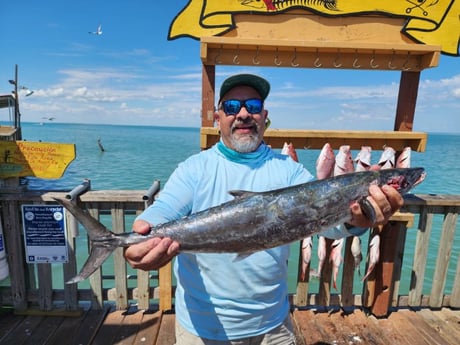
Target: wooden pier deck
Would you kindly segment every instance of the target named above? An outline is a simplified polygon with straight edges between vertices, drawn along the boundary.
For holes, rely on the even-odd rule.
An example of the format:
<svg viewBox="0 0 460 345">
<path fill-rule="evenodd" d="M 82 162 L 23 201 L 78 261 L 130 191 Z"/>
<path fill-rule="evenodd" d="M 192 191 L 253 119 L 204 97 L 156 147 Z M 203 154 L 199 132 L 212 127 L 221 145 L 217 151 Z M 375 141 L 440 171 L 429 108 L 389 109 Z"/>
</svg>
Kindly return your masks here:
<svg viewBox="0 0 460 345">
<path fill-rule="evenodd" d="M 60 315 L 17 315 L 11 310 L 0 313 L 0 344 L 31 345 L 135 345 L 174 345 L 174 313 L 163 313 L 159 311 L 145 311 L 132 307 L 126 310 L 116 310 L 108 308 L 101 310 L 86 309 L 78 316 L 72 317 Z M 355 344 L 364 345 L 368 344 L 377 345 L 416 345 L 421 344 L 434 345 L 458 345 L 460 337 L 460 310 L 447 308 L 435 309 L 422 308 L 414 310 L 406 309 L 399 309 L 393 312 L 386 319 L 379 319 L 368 315 L 359 307 L 346 312 L 342 309 L 320 310 L 310 308 L 303 310 L 293 310 L 292 317 L 298 333 L 298 345 L 314 344 L 319 345 L 350 345 Z"/>
</svg>

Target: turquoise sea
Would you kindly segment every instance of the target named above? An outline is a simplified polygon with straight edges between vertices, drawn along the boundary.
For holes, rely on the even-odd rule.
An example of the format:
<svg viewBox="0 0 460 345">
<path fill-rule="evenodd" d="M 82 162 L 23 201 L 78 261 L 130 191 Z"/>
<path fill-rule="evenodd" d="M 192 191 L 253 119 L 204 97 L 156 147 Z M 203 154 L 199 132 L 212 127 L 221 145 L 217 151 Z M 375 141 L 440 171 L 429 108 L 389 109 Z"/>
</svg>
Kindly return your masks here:
<svg viewBox="0 0 460 345">
<path fill-rule="evenodd" d="M 23 123 L 23 139 L 30 141 L 72 143 L 76 144 L 76 158 L 70 165 L 61 179 L 47 180 L 27 177 L 29 189 L 37 190 L 41 189 L 70 190 L 87 178 L 91 180 L 91 188 L 95 190 L 118 189 L 148 189 L 153 181 L 158 179 L 163 185 L 178 163 L 192 154 L 199 152 L 199 128 L 139 126 L 126 126 L 75 124 L 61 124 L 49 122 L 42 125 L 33 123 Z M 426 180 L 412 191 L 416 194 L 460 194 L 460 176 L 459 172 L 460 152 L 460 134 L 443 134 L 429 133 L 426 152 L 420 153 L 412 152 L 412 166 L 423 166 L 427 172 Z M 315 162 L 320 150 L 311 150 L 296 148 L 299 159 L 311 172 L 315 173 Z M 460 233 L 457 232 L 449 272 L 449 281 L 453 282 L 457 260 L 460 252 Z M 407 257 L 412 258 L 416 232 L 415 228 L 408 230 L 406 242 L 407 246 Z M 432 274 L 438 249 L 434 246 L 431 251 L 426 274 L 428 281 Z M 290 270 L 290 292 L 295 292 L 295 283 L 297 275 L 297 267 L 293 266 Z M 412 262 L 404 262 L 403 276 L 410 276 Z M 291 262 L 296 262 L 298 255 L 298 246 L 293 246 Z M 432 234 L 439 234 L 442 219 L 438 219 Z M 381 153 L 378 148 L 374 148 L 372 160 L 377 161 Z M 316 268 L 315 253 L 312 260 L 312 267 Z M 98 146 L 98 139 L 104 148 L 103 153 Z M 362 241 L 367 244 L 367 238 L 363 235 Z M 361 265 L 361 272 L 365 269 L 364 261 Z M 353 157 L 357 156 L 355 151 Z"/>
</svg>

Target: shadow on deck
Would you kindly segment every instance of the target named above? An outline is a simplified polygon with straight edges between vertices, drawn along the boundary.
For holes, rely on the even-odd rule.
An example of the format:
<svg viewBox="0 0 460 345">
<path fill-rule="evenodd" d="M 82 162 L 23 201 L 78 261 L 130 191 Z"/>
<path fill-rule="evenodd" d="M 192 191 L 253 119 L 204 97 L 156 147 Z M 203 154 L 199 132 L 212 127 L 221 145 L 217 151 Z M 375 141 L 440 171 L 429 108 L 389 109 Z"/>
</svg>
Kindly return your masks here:
<svg viewBox="0 0 460 345">
<path fill-rule="evenodd" d="M 67 345 L 128 345 L 132 344 L 155 345 L 174 345 L 174 332 L 175 314 L 156 311 L 142 311 L 132 308 L 125 311 L 106 308 L 102 310 L 84 310 L 79 316 L 70 317 L 57 314 L 53 316 L 45 315 L 19 315 L 10 310 L 4 310 L 0 315 L 0 344 Z M 372 344 L 377 345 L 398 344 L 436 344 L 457 345 L 460 338 L 460 310 L 445 308 L 435 310 L 426 308 L 414 310 L 402 309 L 391 313 L 388 318 L 380 319 L 368 315 L 361 309 L 357 308 L 346 312 L 342 309 L 330 310 L 309 308 L 304 310 L 294 310 L 292 315 L 298 336 L 298 345 L 314 344 L 318 345 L 361 344 Z"/>
</svg>

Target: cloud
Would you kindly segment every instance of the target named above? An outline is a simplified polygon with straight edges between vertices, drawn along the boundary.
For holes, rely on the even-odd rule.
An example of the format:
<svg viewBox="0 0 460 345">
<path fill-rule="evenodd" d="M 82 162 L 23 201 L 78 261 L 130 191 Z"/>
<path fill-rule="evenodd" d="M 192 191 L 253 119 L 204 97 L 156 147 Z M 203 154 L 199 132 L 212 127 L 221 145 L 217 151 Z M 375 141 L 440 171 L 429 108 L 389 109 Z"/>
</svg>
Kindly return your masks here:
<svg viewBox="0 0 460 345">
<path fill-rule="evenodd" d="M 181 66 L 175 69 L 165 67 L 152 73 L 147 67 L 120 66 L 119 68 L 71 68 L 59 70 L 57 82 L 42 89 L 35 90 L 35 94 L 27 100 L 22 108 L 24 113 L 28 110 L 37 118 L 49 109 L 61 113 L 52 115 L 60 119 L 94 122 L 124 124 L 177 125 L 199 127 L 201 115 L 201 70 L 196 66 Z M 366 85 L 317 86 L 314 77 L 307 81 L 290 78 L 279 85 L 272 81 L 272 92 L 266 103 L 274 128 L 347 129 L 377 129 L 392 130 L 393 126 L 399 88 L 399 84 L 392 81 L 376 85 L 368 78 Z M 416 123 L 425 126 L 425 112 L 431 115 L 459 107 L 460 89 L 460 74 L 450 78 L 425 80 L 421 80 L 416 112 Z M 229 74 L 249 72 L 257 74 L 257 71 L 240 69 L 236 72 L 220 71 L 216 72 L 216 86 Z M 150 54 L 141 49 L 134 53 L 142 56 Z M 266 76 L 269 80 L 277 79 Z"/>
</svg>

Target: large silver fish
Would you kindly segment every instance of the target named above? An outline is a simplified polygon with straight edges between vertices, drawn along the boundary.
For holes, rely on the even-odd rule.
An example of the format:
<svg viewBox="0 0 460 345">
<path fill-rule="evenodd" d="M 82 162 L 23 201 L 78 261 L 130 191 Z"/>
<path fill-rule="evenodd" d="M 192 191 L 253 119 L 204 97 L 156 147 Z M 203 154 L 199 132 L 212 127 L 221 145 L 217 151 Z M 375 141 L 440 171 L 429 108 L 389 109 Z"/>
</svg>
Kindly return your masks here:
<svg viewBox="0 0 460 345">
<path fill-rule="evenodd" d="M 96 270 L 117 247 L 125 247 L 155 237 L 168 237 L 179 242 L 181 252 L 202 252 L 247 254 L 293 242 L 351 220 L 350 203 L 358 201 L 370 219 L 374 217 L 373 210 L 366 198 L 370 184 L 391 185 L 403 194 L 424 178 L 424 168 L 411 168 L 409 169 L 394 169 L 353 173 L 275 190 L 258 193 L 245 191 L 229 191 L 235 198 L 230 201 L 183 218 L 152 227 L 151 232 L 146 235 L 133 233 L 114 234 L 103 225 L 69 200 L 56 198 L 87 230 L 92 246 L 90 255 L 79 274 L 66 283 L 75 283 L 87 278 Z"/>
</svg>

